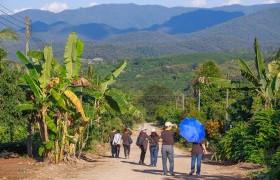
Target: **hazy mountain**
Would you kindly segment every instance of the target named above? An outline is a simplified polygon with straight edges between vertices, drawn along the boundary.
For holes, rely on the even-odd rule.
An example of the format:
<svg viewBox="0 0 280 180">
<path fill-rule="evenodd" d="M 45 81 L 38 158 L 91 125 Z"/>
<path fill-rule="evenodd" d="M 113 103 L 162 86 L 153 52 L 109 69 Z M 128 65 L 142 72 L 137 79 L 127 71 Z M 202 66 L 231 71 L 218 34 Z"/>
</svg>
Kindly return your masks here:
<svg viewBox="0 0 280 180">
<path fill-rule="evenodd" d="M 83 40 L 88 41 L 85 50 L 85 57 L 89 58 L 96 57 L 102 57 L 106 59 L 117 59 L 121 58 L 146 57 L 171 54 L 182 54 L 196 52 L 238 51 L 242 50 L 246 50 L 252 47 L 254 37 L 258 37 L 263 49 L 280 48 L 280 20 L 279 16 L 280 8 L 276 8 L 266 9 L 266 8 L 279 6 L 280 4 L 264 5 L 257 5 L 256 7 L 263 10 L 253 12 L 250 6 L 227 6 L 213 9 L 220 9 L 226 8 L 230 11 L 237 9 L 242 12 L 246 11 L 246 15 L 238 17 L 238 13 L 234 12 L 225 12 L 224 15 L 235 15 L 226 18 L 216 15 L 217 11 L 205 10 L 187 9 L 193 11 L 188 13 L 182 12 L 187 8 L 167 8 L 160 6 L 140 6 L 132 4 L 126 5 L 103 5 L 66 11 L 57 14 L 38 10 L 29 10 L 21 12 L 20 15 L 28 14 L 33 17 L 32 22 L 31 49 L 39 49 L 38 43 L 34 37 L 37 34 L 49 44 L 53 44 L 55 53 L 62 54 L 65 40 L 69 32 L 76 31 Z M 154 13 L 139 16 L 136 12 L 134 16 L 125 17 L 131 22 L 138 23 L 138 20 L 142 18 L 143 27 L 148 25 L 161 24 L 161 28 L 156 29 L 152 32 L 144 31 L 140 31 L 134 28 L 117 28 L 107 23 L 85 22 L 92 18 L 90 13 L 81 13 L 85 10 L 90 10 L 103 7 L 103 14 L 110 14 L 110 11 L 105 11 L 108 7 L 118 8 L 127 6 L 128 10 L 130 6 L 148 12 L 144 8 L 159 8 L 164 15 L 163 9 L 171 11 L 169 19 L 165 16 L 159 24 L 155 19 L 151 21 L 148 17 L 152 17 Z M 23 41 L 10 43 L 4 46 L 11 54 L 15 54 L 16 50 L 24 48 L 24 34 L 20 34 Z M 124 11 L 122 15 L 113 18 L 111 22 L 122 24 L 123 27 L 131 27 L 126 22 L 124 17 L 127 11 Z M 213 20 L 219 20 L 219 22 L 207 20 L 213 14 Z M 185 32 L 182 34 L 170 35 L 178 32 Z M 172 15 L 174 9 L 176 10 L 178 14 Z M 194 20 L 196 16 L 201 18 Z M 75 14 L 79 9 L 80 13 Z M 204 14 L 202 17 L 197 14 Z M 73 20 L 71 23 L 71 13 Z M 207 21 L 212 22 L 207 25 Z M 36 17 L 39 21 L 35 21 Z M 41 20 L 46 18 L 46 21 Z M 92 41 L 93 39 L 98 41 Z"/>
<path fill-rule="evenodd" d="M 147 5 L 125 4 L 105 4 L 89 7 L 70 10 L 66 10 L 59 13 L 54 13 L 46 11 L 30 9 L 17 13 L 15 17 L 20 16 L 22 17 L 29 16 L 32 22 L 39 21 L 44 22 L 50 24 L 54 23 L 58 21 L 63 21 L 74 25 L 94 23 L 106 24 L 115 28 L 122 29 L 130 28 L 132 27 L 141 29 L 144 28 L 148 28 L 156 24 L 162 24 L 167 21 L 172 17 L 180 15 L 184 13 L 191 12 L 197 10 L 198 8 L 179 7 L 169 8 L 163 6 L 155 5 Z M 274 7 L 280 7 L 280 3 L 275 3 L 275 4 L 246 6 L 236 5 L 226 6 L 214 8 L 210 8 L 213 10 L 220 10 L 233 12 L 234 11 L 239 11 L 248 14 L 254 13 L 261 10 L 268 9 Z"/>
<path fill-rule="evenodd" d="M 270 4 L 262 4 L 246 6 L 240 5 L 237 4 L 224 6 L 212 8 L 212 10 L 221 10 L 231 12 L 239 11 L 244 13 L 245 14 L 251 14 L 260 11 L 273 8 L 280 8 L 280 3 L 274 3 Z"/>
<path fill-rule="evenodd" d="M 202 10 L 198 10 L 188 13 L 184 13 L 184 14 L 173 17 L 169 20 L 161 25 L 155 25 L 150 28 L 146 29 L 152 31 L 158 31 L 165 32 L 170 34 L 187 33 L 195 32 L 200 30 L 205 29 L 224 22 L 229 21 L 235 18 L 240 17 L 244 15 L 244 13 L 240 12 L 236 12 L 216 11 L 204 9 L 200 9 Z"/>
<path fill-rule="evenodd" d="M 258 37 L 263 48 L 268 49 L 280 47 L 280 20 L 279 16 L 280 8 L 275 8 L 262 11 L 256 13 L 241 17 L 232 20 L 206 29 L 189 34 L 171 35 L 155 32 L 139 32 L 126 34 L 104 40 L 108 44 L 112 44 L 131 48 L 144 47 L 151 47 L 153 50 L 161 55 L 172 54 L 181 54 L 193 52 L 206 52 L 229 51 L 238 51 L 252 48 L 254 38 Z"/>
<path fill-rule="evenodd" d="M 152 26 L 151 28 L 142 30 L 133 28 L 125 29 L 123 30 L 114 28 L 108 25 L 104 24 L 93 23 L 77 25 L 72 25 L 63 21 L 59 21 L 49 25 L 45 23 L 39 21 L 33 23 L 33 27 L 37 27 L 32 31 L 43 33 L 48 33 L 54 36 L 60 36 L 54 39 L 61 39 L 63 36 L 64 40 L 70 32 L 77 32 L 81 36 L 89 40 L 100 40 L 111 36 L 133 32 L 144 31 L 158 31 L 170 34 L 189 33 L 201 30 L 241 16 L 244 14 L 240 12 L 211 11 L 213 10 L 196 10 L 196 11 L 176 16 L 161 25 Z M 147 39 L 144 36 L 143 39 Z M 153 37 L 149 39 L 154 39 Z M 157 37 L 156 35 L 153 36 Z"/>
<path fill-rule="evenodd" d="M 17 15 L 24 17 L 28 15 L 33 22 L 37 21 L 41 21 L 49 24 L 53 23 L 57 21 L 63 21 L 75 25 L 93 23 L 97 23 L 106 24 L 115 28 L 124 29 L 133 27 L 138 28 L 146 28 L 151 26 L 155 24 L 161 24 L 166 21 L 172 17 L 183 13 L 192 11 L 198 8 L 185 8 L 181 7 L 169 8 L 163 6 L 155 5 L 147 5 L 125 4 L 104 4 L 90 7 L 70 10 L 66 10 L 59 13 L 53 13 L 45 11 L 39 10 L 27 10 L 17 13 Z"/>
</svg>

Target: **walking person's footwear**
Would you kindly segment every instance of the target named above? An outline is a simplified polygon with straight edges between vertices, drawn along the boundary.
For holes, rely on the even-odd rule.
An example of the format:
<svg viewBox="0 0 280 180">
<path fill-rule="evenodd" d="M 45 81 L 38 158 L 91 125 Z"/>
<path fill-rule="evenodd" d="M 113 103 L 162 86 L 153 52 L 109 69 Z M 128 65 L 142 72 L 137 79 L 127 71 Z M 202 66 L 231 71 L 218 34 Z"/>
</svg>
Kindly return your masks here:
<svg viewBox="0 0 280 180">
<path fill-rule="evenodd" d="M 195 173 L 197 174 L 195 175 L 199 177 L 200 175 L 200 173 Z"/>
<path fill-rule="evenodd" d="M 175 173 L 173 172 L 169 174 L 172 176 L 175 176 Z"/>
<path fill-rule="evenodd" d="M 188 174 L 191 176 L 195 173 L 192 171 Z"/>
</svg>

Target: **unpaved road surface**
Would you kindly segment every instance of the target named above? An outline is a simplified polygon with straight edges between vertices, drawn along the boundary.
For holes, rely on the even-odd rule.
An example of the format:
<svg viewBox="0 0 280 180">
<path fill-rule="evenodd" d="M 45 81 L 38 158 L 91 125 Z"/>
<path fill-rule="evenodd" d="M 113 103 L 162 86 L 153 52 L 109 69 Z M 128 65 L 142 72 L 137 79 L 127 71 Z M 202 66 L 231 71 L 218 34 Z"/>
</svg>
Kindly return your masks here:
<svg viewBox="0 0 280 180">
<path fill-rule="evenodd" d="M 202 163 L 202 168 L 201 177 L 189 176 L 188 173 L 190 170 L 190 162 L 191 164 L 190 152 L 185 152 L 177 148 L 174 148 L 175 152 L 175 177 L 162 175 L 162 167 L 161 152 L 159 152 L 158 162 L 157 167 L 153 167 L 138 165 L 140 153 L 140 149 L 135 144 L 137 137 L 140 128 L 136 128 L 134 132 L 132 137 L 134 142 L 131 147 L 130 159 L 118 158 L 120 159 L 110 158 L 110 152 L 108 152 L 107 162 L 104 162 L 104 164 L 89 171 L 81 173 L 75 178 L 79 179 L 114 180 L 158 180 L 181 179 L 225 179 L 223 180 L 230 179 L 242 179 L 245 175 L 251 168 L 248 168 L 244 163 L 244 167 L 228 166 L 221 166 Z M 149 152 L 147 152 L 145 161 L 146 165 L 150 163 L 150 157 Z M 147 123 L 145 125 L 148 129 L 148 133 L 149 135 L 153 125 Z M 124 157 L 123 147 L 119 156 Z M 158 130 L 158 134 L 160 134 L 160 130 Z"/>
<path fill-rule="evenodd" d="M 123 146 L 121 149 L 120 158 L 110 158 L 110 152 L 107 152 L 105 157 L 98 159 L 94 162 L 81 162 L 77 164 L 69 165 L 62 164 L 56 165 L 49 165 L 40 171 L 29 177 L 26 179 L 53 180 L 64 180 L 69 179 L 74 180 L 165 180 L 188 179 L 198 179 L 221 180 L 228 180 L 245 179 L 246 174 L 250 171 L 260 168 L 256 165 L 244 163 L 236 165 L 226 166 L 221 165 L 204 161 L 202 164 L 201 177 L 191 176 L 188 175 L 190 168 L 190 164 L 191 160 L 189 151 L 184 151 L 174 147 L 175 155 L 175 177 L 162 175 L 162 167 L 161 152 L 159 152 L 158 162 L 157 167 L 153 167 L 138 165 L 140 153 L 140 149 L 135 144 L 140 127 L 137 127 L 133 133 L 133 142 L 131 149 L 130 159 L 122 158 L 124 157 Z M 149 152 L 147 152 L 145 161 L 146 165 L 150 163 L 150 157 Z M 145 125 L 148 129 L 148 135 L 154 125 L 146 123 Z M 160 134 L 160 130 L 158 130 L 158 134 Z"/>
</svg>

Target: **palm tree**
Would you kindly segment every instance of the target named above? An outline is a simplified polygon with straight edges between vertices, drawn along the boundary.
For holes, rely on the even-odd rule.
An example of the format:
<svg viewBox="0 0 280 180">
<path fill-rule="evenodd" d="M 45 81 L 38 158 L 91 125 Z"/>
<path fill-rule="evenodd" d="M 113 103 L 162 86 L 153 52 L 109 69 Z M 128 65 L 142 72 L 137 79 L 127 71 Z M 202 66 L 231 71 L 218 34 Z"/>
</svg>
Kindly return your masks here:
<svg viewBox="0 0 280 180">
<path fill-rule="evenodd" d="M 7 40 L 14 41 L 19 40 L 19 36 L 13 31 L 10 29 L 7 28 L 0 31 L 0 41 Z"/>
</svg>

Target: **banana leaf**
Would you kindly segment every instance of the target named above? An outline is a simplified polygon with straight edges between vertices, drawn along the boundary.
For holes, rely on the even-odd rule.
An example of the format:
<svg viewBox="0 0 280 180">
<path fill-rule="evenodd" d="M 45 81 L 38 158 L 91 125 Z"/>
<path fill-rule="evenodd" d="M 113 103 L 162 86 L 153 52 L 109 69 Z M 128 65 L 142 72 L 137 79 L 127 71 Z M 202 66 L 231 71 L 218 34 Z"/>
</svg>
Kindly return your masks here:
<svg viewBox="0 0 280 180">
<path fill-rule="evenodd" d="M 52 120 L 47 114 L 45 117 L 48 129 L 50 129 L 53 133 L 57 134 L 57 127 L 55 123 L 54 124 L 54 120 Z"/>
<path fill-rule="evenodd" d="M 24 74 L 24 77 L 30 88 L 34 94 L 36 99 L 37 99 L 39 102 L 41 98 L 40 93 L 38 89 L 39 89 L 37 85 L 35 83 L 30 77 L 28 74 Z"/>
<path fill-rule="evenodd" d="M 51 79 L 51 74 L 53 54 L 52 48 L 50 46 L 46 46 L 44 49 L 44 58 L 45 60 L 42 65 L 42 73 L 41 71 L 42 75 L 39 78 L 40 83 L 40 87 L 43 89 L 47 88 L 46 87 L 49 83 Z"/>
<path fill-rule="evenodd" d="M 18 50 L 16 54 L 18 58 L 27 68 L 28 68 L 30 76 L 32 77 L 30 78 L 37 79 L 35 80 L 39 79 L 39 75 L 36 69 L 32 63 L 19 51 Z"/>
<path fill-rule="evenodd" d="M 20 104 L 16 106 L 16 109 L 20 111 L 34 110 L 38 110 L 37 109 L 31 101 L 30 103 Z"/>
</svg>

